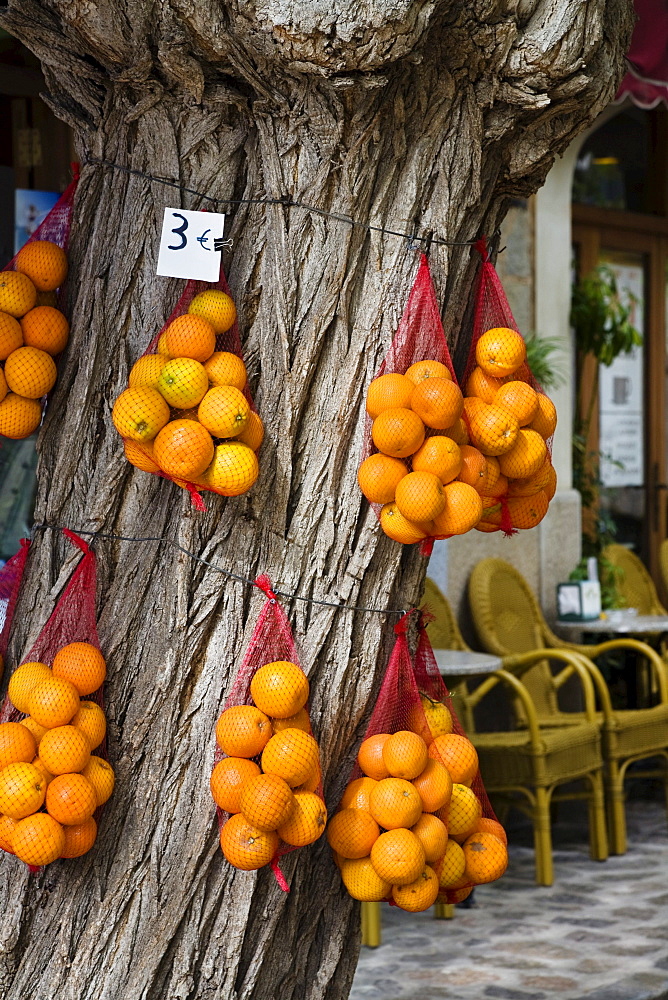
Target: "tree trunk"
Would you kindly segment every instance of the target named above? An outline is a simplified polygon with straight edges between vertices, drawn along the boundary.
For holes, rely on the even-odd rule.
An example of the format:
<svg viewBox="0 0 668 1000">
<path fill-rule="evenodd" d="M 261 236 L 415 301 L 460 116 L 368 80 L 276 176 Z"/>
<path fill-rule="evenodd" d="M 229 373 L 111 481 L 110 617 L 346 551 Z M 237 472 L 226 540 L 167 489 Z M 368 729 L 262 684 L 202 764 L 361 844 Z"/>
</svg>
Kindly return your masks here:
<svg viewBox="0 0 668 1000">
<path fill-rule="evenodd" d="M 206 494 L 207 513 L 196 513 L 178 486 L 135 470 L 126 462 L 109 412 L 134 363 L 173 306 L 180 283 L 154 276 L 163 206 L 212 207 L 195 196 L 85 160 L 89 156 L 164 177 L 217 198 L 286 197 L 388 228 L 462 242 L 497 230 L 509 195 L 534 191 L 558 154 L 613 95 L 633 21 L 631 0 L 339 0 L 326 5 L 307 0 L 169 0 L 11 0 L 1 22 L 42 59 L 53 110 L 73 127 L 83 166 L 71 239 L 69 298 L 72 332 L 39 439 L 37 522 L 132 536 L 164 536 L 243 577 L 266 571 L 277 589 L 307 597 L 371 608 L 405 608 L 418 601 L 426 566 L 416 547 L 402 547 L 385 537 L 356 484 L 366 389 L 390 342 L 418 264 L 408 241 L 279 204 L 231 206 L 233 251 L 224 261 L 237 305 L 252 388 L 268 432 L 260 454 L 261 478 L 249 495 L 233 500 Z M 357 958 L 359 909 L 345 893 L 325 842 L 293 853 L 283 863 L 292 892 L 282 894 L 270 872 L 240 873 L 221 856 L 209 790 L 214 724 L 263 600 L 259 592 L 197 564 L 165 545 L 99 539 L 94 545 L 99 561 L 99 631 L 109 666 L 106 699 L 117 784 L 93 852 L 78 861 L 56 862 L 35 880 L 12 857 L 2 860 L 0 993 L 5 1000 L 293 1000 L 347 997 Z M 311 685 L 311 721 L 321 745 L 328 807 L 337 805 L 391 645 L 394 616 L 285 601 Z M 45 620 L 74 560 L 54 530 L 39 530 L 15 626 L 14 652 L 20 656 Z M 476 265 L 469 247 L 434 246 L 431 260 L 450 341 L 457 343 Z"/>
</svg>

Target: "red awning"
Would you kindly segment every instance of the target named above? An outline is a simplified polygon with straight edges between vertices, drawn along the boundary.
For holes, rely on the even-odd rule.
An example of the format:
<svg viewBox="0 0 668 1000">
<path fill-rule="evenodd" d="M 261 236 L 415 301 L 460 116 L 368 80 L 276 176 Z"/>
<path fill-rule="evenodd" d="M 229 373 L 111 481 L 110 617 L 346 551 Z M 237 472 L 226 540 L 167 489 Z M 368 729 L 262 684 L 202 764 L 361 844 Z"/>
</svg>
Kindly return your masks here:
<svg viewBox="0 0 668 1000">
<path fill-rule="evenodd" d="M 668 106 L 668 0 L 635 0 L 635 7 L 638 18 L 633 34 L 631 46 L 627 56 L 629 70 L 623 80 L 615 99 L 616 104 L 628 97 L 639 107 L 648 110 L 656 106 L 662 101 Z"/>
</svg>

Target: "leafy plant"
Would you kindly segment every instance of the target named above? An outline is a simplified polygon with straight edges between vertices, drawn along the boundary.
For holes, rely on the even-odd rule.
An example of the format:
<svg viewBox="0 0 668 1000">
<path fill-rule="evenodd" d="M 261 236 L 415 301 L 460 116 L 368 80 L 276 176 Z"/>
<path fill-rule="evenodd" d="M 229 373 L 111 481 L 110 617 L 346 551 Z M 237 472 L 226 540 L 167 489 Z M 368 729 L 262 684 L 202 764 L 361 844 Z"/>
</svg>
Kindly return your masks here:
<svg viewBox="0 0 668 1000">
<path fill-rule="evenodd" d="M 533 330 L 525 338 L 528 365 L 532 373 L 543 390 L 551 390 L 566 383 L 566 374 L 560 362 L 553 358 L 554 354 L 563 353 L 564 347 L 563 342 L 558 338 L 542 337 Z"/>
<path fill-rule="evenodd" d="M 634 346 L 642 345 L 642 336 L 629 320 L 633 307 L 638 301 L 634 295 L 627 291 L 625 296 L 626 304 L 621 301 L 614 272 L 608 265 L 600 264 L 591 275 L 581 280 L 573 289 L 571 309 L 571 322 L 576 331 L 578 349 L 584 354 L 593 354 L 600 363 L 609 366 L 619 354 L 628 353 Z"/>
</svg>

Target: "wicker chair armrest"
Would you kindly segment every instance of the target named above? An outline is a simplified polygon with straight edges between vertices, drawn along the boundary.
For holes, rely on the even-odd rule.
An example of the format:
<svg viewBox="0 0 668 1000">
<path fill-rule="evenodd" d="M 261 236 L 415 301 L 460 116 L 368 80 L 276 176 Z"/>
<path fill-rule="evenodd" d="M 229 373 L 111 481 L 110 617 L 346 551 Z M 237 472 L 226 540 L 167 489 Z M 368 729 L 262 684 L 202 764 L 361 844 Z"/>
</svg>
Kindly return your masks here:
<svg viewBox="0 0 668 1000">
<path fill-rule="evenodd" d="M 516 697 L 520 700 L 526 716 L 526 727 L 529 733 L 531 746 L 534 751 L 540 752 L 542 745 L 538 717 L 534 703 L 528 690 L 518 677 L 504 669 L 499 669 L 484 680 L 466 699 L 467 707 L 472 711 L 480 702 L 497 684 L 502 683 L 511 688 Z"/>
<path fill-rule="evenodd" d="M 591 672 L 581 655 L 564 649 L 543 648 L 524 653 L 504 656 L 502 660 L 503 668 L 509 671 L 523 673 L 537 662 L 545 659 L 562 661 L 567 664 L 567 668 L 559 676 L 560 686 L 571 674 L 576 674 L 580 678 L 585 700 L 585 713 L 588 721 L 595 721 L 596 706 L 593 680 Z M 605 690 L 607 697 L 607 688 L 601 676 Z M 594 671 L 598 669 L 592 664 Z"/>
<path fill-rule="evenodd" d="M 656 678 L 662 704 L 668 704 L 668 682 L 665 662 L 657 652 L 645 642 L 631 638 L 619 638 L 591 646 L 583 645 L 578 647 L 578 651 L 589 660 L 593 660 L 611 650 L 618 649 L 629 649 L 641 654 L 646 657 Z"/>
</svg>

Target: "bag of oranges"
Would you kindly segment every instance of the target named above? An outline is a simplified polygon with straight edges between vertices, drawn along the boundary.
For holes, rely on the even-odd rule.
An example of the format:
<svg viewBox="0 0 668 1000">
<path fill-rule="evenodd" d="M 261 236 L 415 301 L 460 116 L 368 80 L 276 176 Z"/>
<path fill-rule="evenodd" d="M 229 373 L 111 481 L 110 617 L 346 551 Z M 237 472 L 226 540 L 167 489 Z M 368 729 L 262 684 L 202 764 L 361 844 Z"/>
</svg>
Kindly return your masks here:
<svg viewBox="0 0 668 1000">
<path fill-rule="evenodd" d="M 0 569 L 0 679 L 3 676 L 12 622 L 15 609 L 19 594 L 22 578 L 30 547 L 29 539 L 21 539 L 19 550 Z"/>
<path fill-rule="evenodd" d="M 83 539 L 64 529 L 65 536 L 85 553 L 55 608 L 23 662 L 12 673 L 0 718 L 0 848 L 15 855 L 34 871 L 60 858 L 76 858 L 87 852 L 95 842 L 100 809 L 113 792 L 114 773 L 106 758 L 106 722 L 101 691 L 106 675 L 106 664 L 100 649 L 96 626 L 96 583 L 95 556 Z"/>
<path fill-rule="evenodd" d="M 551 442 L 556 426 L 556 407 L 536 382 L 526 362 L 526 345 L 518 330 L 501 283 L 487 253 L 485 240 L 475 245 L 483 259 L 476 294 L 472 341 L 465 376 L 464 420 L 467 428 L 468 462 L 482 497 L 483 514 L 476 528 L 488 532 L 501 530 L 510 535 L 517 529 L 528 529 L 540 523 L 556 490 L 556 475 L 551 462 Z"/>
<path fill-rule="evenodd" d="M 418 641 L 414 664 L 414 674 L 426 720 L 426 732 L 421 733 L 429 744 L 428 755 L 445 766 L 452 780 L 452 790 L 448 804 L 439 814 L 447 826 L 448 837 L 445 855 L 435 866 L 440 888 L 438 899 L 442 902 L 457 903 L 467 898 L 476 885 L 494 881 L 503 875 L 508 864 L 507 838 L 502 825 L 497 820 L 486 793 L 479 769 L 477 752 L 465 733 L 453 708 L 452 701 L 438 668 L 425 626 L 431 615 L 422 611 L 418 628 Z"/>
<path fill-rule="evenodd" d="M 478 522 L 482 513 L 481 496 L 472 485 L 460 449 L 467 441 L 467 432 L 462 418 L 464 402 L 454 371 L 443 328 L 427 258 L 422 254 L 420 266 L 405 309 L 390 349 L 377 375 L 369 385 L 366 401 L 367 418 L 362 460 L 358 473 L 358 481 L 363 494 L 373 504 L 385 534 L 403 544 L 423 543 L 423 554 L 429 554 L 433 540 L 467 532 Z"/>
<path fill-rule="evenodd" d="M 270 864 L 282 889 L 289 888 L 277 864 L 281 855 L 315 842 L 325 830 L 327 813 L 323 799 L 318 745 L 312 734 L 307 704 L 309 692 L 308 681 L 300 665 L 289 622 L 271 589 L 269 579 L 263 575 L 255 583 L 267 596 L 243 660 L 216 726 L 216 753 L 210 784 L 218 815 L 221 849 L 229 863 L 242 870 L 255 870 Z"/>
<path fill-rule="evenodd" d="M 126 459 L 141 470 L 168 478 L 190 492 L 195 507 L 205 510 L 199 491 L 206 490 L 225 496 L 237 496 L 248 492 L 260 474 L 256 453 L 263 441 L 264 427 L 252 401 L 241 346 L 235 305 L 222 270 L 217 285 L 189 280 L 171 316 L 130 371 L 128 386 L 116 400 L 112 413 L 113 424 L 123 439 Z"/>
<path fill-rule="evenodd" d="M 59 307 L 59 294 L 68 272 L 67 250 L 74 197 L 79 177 L 71 183 L 41 224 L 0 275 L 0 435 L 13 439 L 24 439 L 36 431 L 41 422 L 44 399 L 55 383 L 58 374 L 54 358 L 66 347 L 69 335 L 69 322 Z"/>
</svg>

